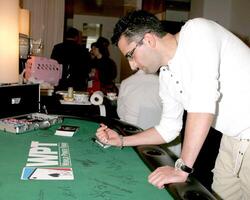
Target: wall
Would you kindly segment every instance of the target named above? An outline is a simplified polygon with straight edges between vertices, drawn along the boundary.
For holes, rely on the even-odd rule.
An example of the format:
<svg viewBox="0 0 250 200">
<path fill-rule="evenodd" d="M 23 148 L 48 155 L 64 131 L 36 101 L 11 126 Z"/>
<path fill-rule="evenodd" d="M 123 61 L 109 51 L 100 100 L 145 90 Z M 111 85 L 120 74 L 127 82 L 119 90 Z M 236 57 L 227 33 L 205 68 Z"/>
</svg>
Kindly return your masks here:
<svg viewBox="0 0 250 200">
<path fill-rule="evenodd" d="M 249 41 L 250 41 L 250 14 L 249 10 L 250 6 L 250 1 L 248 0 L 232 0 L 232 7 L 233 9 L 231 13 L 231 19 L 230 28 L 233 32 L 238 34 Z"/>
<path fill-rule="evenodd" d="M 204 3 L 204 17 L 215 21 L 227 28 L 230 29 L 231 11 L 231 0 L 205 0 Z"/>
<path fill-rule="evenodd" d="M 191 0 L 191 6 L 189 16 L 191 19 L 194 18 L 203 16 L 203 10 L 204 0 Z"/>
<path fill-rule="evenodd" d="M 202 0 L 204 1 L 196 0 L 192 0 L 191 3 L 190 18 L 198 17 L 202 17 L 213 20 L 217 22 L 227 28 L 230 28 L 231 10 L 231 0 Z"/>
<path fill-rule="evenodd" d="M 170 21 L 183 22 L 187 21 L 189 18 L 189 11 L 179 11 L 171 10 L 167 10 L 166 13 L 166 20 Z"/>
<path fill-rule="evenodd" d="M 248 0 L 196 0 L 192 0 L 191 3 L 190 18 L 199 17 L 203 17 L 217 21 L 219 23 L 230 30 L 249 42 L 250 38 L 250 14 L 249 10 L 250 6 L 250 1 Z"/>
<path fill-rule="evenodd" d="M 83 28 L 83 23 L 91 23 L 102 24 L 102 36 L 109 39 L 109 41 L 112 35 L 113 29 L 115 25 L 119 18 L 113 17 L 96 16 L 82 15 L 74 15 L 73 20 L 73 27 L 77 28 L 78 30 L 82 30 Z M 117 76 L 116 81 L 118 82 L 120 81 L 120 77 L 121 59 L 121 55 L 119 49 L 113 45 L 110 45 L 110 57 L 116 62 L 117 66 Z"/>
</svg>

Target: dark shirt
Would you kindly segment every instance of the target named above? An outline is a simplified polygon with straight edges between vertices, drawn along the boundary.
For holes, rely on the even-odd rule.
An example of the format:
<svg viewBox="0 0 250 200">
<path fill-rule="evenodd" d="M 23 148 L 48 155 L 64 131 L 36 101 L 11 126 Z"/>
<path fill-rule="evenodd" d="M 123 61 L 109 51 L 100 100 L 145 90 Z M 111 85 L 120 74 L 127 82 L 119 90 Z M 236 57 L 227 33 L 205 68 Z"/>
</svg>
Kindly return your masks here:
<svg viewBox="0 0 250 200">
<path fill-rule="evenodd" d="M 100 59 L 98 59 L 96 58 L 91 61 L 91 68 L 94 68 L 98 70 L 99 80 L 101 85 L 101 89 L 105 94 L 109 92 L 114 92 L 118 94 L 118 89 L 115 85 L 114 81 L 117 75 L 117 67 L 114 61 L 110 58 L 106 56 L 104 56 Z"/>
<path fill-rule="evenodd" d="M 115 63 L 111 58 L 102 56 L 104 57 L 97 59 L 92 60 L 91 65 L 92 68 L 96 68 L 99 72 L 99 77 L 101 84 L 109 84 L 113 83 L 113 82 L 117 75 L 117 68 Z"/>
<path fill-rule="evenodd" d="M 56 60 L 61 64 L 63 65 L 62 76 L 61 81 L 60 79 L 58 89 L 66 89 L 69 87 L 73 87 L 75 91 L 76 90 L 85 90 L 87 86 L 87 82 L 89 70 L 89 65 L 90 57 L 88 52 L 86 48 L 84 50 L 83 47 L 72 40 L 66 40 L 62 43 L 58 44 L 54 46 L 51 56 L 51 58 Z"/>
</svg>

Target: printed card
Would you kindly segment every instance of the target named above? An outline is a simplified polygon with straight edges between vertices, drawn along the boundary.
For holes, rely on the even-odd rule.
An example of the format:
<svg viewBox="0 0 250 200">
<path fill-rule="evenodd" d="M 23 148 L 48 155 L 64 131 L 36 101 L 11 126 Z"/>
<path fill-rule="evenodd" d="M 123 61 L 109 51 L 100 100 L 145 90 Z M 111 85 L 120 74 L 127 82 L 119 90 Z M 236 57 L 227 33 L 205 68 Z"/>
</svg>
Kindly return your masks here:
<svg viewBox="0 0 250 200">
<path fill-rule="evenodd" d="M 74 180 L 74 178 L 72 168 L 49 168 L 31 167 L 24 167 L 22 172 L 21 179 L 24 180 Z"/>
<path fill-rule="evenodd" d="M 56 130 L 55 135 L 63 136 L 72 137 L 74 134 L 79 128 L 78 126 L 64 125 L 62 125 Z"/>
</svg>

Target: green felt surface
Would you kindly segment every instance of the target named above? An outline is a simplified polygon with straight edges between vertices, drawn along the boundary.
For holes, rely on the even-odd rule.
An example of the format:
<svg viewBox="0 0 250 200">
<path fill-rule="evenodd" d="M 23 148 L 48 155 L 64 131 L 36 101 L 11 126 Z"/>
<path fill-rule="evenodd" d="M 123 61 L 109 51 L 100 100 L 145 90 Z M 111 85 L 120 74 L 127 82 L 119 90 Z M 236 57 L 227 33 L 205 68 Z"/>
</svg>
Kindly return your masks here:
<svg viewBox="0 0 250 200">
<path fill-rule="evenodd" d="M 106 149 L 100 147 L 91 141 L 99 124 L 93 122 L 73 119 L 65 119 L 63 124 L 75 125 L 80 126 L 80 130 L 72 137 L 54 136 L 55 130 L 59 125 L 54 126 L 46 130 L 38 130 L 16 135 L 10 133 L 0 132 L 0 172 L 1 176 L 0 181 L 0 200 L 58 200 L 127 200 L 149 200 L 160 200 L 173 199 L 166 190 L 159 190 L 148 183 L 147 180 L 150 171 L 147 167 L 141 160 L 132 148 L 124 148 L 123 150 L 113 147 Z M 71 158 L 74 175 L 74 180 L 60 181 L 22 180 L 20 179 L 23 167 L 26 165 L 30 147 L 32 141 L 46 142 L 53 143 L 64 142 L 69 144 Z"/>
</svg>

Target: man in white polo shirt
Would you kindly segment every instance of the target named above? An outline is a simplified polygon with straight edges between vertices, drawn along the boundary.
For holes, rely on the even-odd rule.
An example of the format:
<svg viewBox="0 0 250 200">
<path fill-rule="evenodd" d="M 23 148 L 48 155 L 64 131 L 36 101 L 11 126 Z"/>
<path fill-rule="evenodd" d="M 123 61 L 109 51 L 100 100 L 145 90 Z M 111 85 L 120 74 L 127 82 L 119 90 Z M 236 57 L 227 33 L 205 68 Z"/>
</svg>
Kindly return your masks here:
<svg viewBox="0 0 250 200">
<path fill-rule="evenodd" d="M 117 146 L 129 146 L 168 143 L 177 137 L 182 127 L 182 119 L 183 111 L 187 110 L 187 116 L 183 146 L 180 158 L 176 162 L 175 168 L 168 166 L 160 167 L 150 174 L 148 179 L 150 183 L 159 188 L 163 188 L 165 184 L 176 182 L 184 182 L 192 171 L 193 165 L 211 126 L 223 133 L 219 154 L 216 161 L 212 188 L 221 199 L 250 199 L 250 181 L 249 177 L 250 171 L 250 57 L 250 50 L 240 39 L 218 24 L 212 21 L 200 18 L 189 20 L 182 28 L 180 32 L 174 35 L 164 32 L 159 21 L 155 16 L 144 11 L 135 11 L 120 19 L 116 25 L 112 39 L 113 44 L 117 44 L 122 54 L 126 56 L 132 69 L 141 69 L 147 73 L 155 73 L 160 67 L 160 96 L 163 101 L 163 111 L 160 123 L 153 128 L 131 136 L 121 138 L 113 131 L 103 124 L 97 131 L 97 136 L 102 142 Z"/>
</svg>

